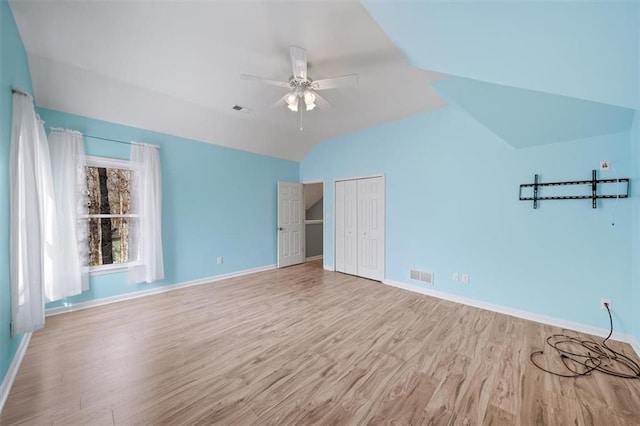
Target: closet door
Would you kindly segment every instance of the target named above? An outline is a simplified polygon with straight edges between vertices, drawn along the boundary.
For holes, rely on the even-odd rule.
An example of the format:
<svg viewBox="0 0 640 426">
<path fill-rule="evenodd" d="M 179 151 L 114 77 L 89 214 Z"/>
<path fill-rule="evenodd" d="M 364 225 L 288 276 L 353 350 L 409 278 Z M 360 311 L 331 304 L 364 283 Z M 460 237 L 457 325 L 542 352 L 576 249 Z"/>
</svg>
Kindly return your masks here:
<svg viewBox="0 0 640 426">
<path fill-rule="evenodd" d="M 358 187 L 356 179 L 343 182 L 345 186 L 344 197 L 344 228 L 345 250 L 345 272 L 349 274 L 359 275 L 358 268 L 358 256 L 357 233 L 358 226 L 357 205 L 357 191 Z"/>
<path fill-rule="evenodd" d="M 339 272 L 346 272 L 345 265 L 345 228 L 344 224 L 345 220 L 345 206 L 344 202 L 345 190 L 345 181 L 339 181 L 335 183 L 335 198 L 334 202 L 335 218 L 335 264 L 335 270 Z"/>
<path fill-rule="evenodd" d="M 384 254 L 385 236 L 384 225 L 385 221 L 384 214 L 384 190 L 382 177 L 357 180 L 357 275 L 376 280 L 382 280 L 384 276 Z"/>
</svg>

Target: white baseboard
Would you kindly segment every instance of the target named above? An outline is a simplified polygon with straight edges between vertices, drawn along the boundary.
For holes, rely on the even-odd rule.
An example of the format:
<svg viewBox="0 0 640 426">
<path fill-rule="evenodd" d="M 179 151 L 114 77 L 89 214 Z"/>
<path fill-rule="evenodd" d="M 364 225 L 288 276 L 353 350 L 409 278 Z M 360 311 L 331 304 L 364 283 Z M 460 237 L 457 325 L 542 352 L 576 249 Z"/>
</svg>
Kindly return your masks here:
<svg viewBox="0 0 640 426">
<path fill-rule="evenodd" d="M 333 265 L 329 265 L 325 264 L 323 265 L 323 269 L 324 269 L 328 271 L 335 271 L 335 269 Z"/>
<path fill-rule="evenodd" d="M 71 312 L 118 302 L 133 299 L 150 295 L 163 293 L 193 286 L 206 284 L 222 280 L 271 270 L 276 268 L 275 264 L 262 267 L 254 268 L 226 274 L 218 275 L 206 278 L 179 283 L 161 286 L 145 290 L 137 291 L 109 297 L 78 303 L 66 306 L 55 307 L 46 309 L 45 316 L 51 316 Z"/>
<path fill-rule="evenodd" d="M 323 255 L 319 255 L 315 256 L 309 257 L 305 259 L 305 262 L 309 262 L 317 260 L 323 259 Z"/>
<path fill-rule="evenodd" d="M 0 384 L 0 413 L 1 413 L 8 398 L 11 389 L 26 352 L 32 333 L 25 333 L 19 345 L 12 361 L 8 369 L 4 378 Z"/>
<path fill-rule="evenodd" d="M 383 280 L 383 284 L 442 299 L 470 306 L 503 314 L 536 322 L 598 336 L 605 337 L 609 334 L 609 330 L 574 322 L 568 321 L 500 305 L 493 304 L 472 299 L 456 295 L 450 294 L 411 284 L 390 280 Z M 631 344 L 634 347 L 632 336 L 619 332 L 614 332 L 611 339 Z M 640 348 L 636 345 L 634 348 L 640 357 Z"/>
</svg>

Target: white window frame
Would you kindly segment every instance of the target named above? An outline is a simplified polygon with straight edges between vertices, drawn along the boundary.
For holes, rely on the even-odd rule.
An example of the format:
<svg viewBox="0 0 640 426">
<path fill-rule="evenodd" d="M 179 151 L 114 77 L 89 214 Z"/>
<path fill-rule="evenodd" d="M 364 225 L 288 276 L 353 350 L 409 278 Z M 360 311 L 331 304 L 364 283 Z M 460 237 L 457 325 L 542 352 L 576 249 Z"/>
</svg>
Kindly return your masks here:
<svg viewBox="0 0 640 426">
<path fill-rule="evenodd" d="M 111 168 L 135 171 L 137 168 L 132 161 L 107 157 L 91 156 L 85 156 L 85 166 L 90 167 Z M 105 265 L 88 266 L 88 268 L 90 275 L 101 275 L 126 271 L 129 267 L 138 263 L 138 261 L 128 261 L 130 262 Z M 124 217 L 139 218 L 140 216 L 136 214 L 117 215 L 107 214 L 100 214 L 96 215 L 87 215 L 81 217 L 86 219 L 93 218 L 105 218 Z"/>
</svg>

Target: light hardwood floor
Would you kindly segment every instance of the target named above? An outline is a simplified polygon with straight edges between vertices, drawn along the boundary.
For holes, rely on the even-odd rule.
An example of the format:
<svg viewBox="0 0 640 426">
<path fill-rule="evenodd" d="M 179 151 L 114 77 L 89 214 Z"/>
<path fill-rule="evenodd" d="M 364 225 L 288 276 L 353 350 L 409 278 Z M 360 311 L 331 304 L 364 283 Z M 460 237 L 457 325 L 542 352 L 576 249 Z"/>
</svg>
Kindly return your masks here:
<svg viewBox="0 0 640 426">
<path fill-rule="evenodd" d="M 322 270 L 318 261 L 300 266 L 266 272 L 48 318 L 46 328 L 34 334 L 0 421 L 2 425 L 19 424 L 266 424 L 359 424 L 364 423 L 490 425 L 640 425 L 640 380 L 630 381 L 597 375 L 579 379 L 561 379 L 541 372 L 530 364 L 529 352 L 543 347 L 545 337 L 558 329 L 389 287 L 376 282 Z M 615 349 L 634 354 L 628 345 L 615 344 Z"/>
</svg>

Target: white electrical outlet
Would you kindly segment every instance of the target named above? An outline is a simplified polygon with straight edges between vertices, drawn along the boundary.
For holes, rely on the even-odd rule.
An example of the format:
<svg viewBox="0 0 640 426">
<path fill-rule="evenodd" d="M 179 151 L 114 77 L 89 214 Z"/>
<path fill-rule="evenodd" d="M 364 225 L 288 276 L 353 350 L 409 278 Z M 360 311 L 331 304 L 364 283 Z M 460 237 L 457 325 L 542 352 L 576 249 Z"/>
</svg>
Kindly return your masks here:
<svg viewBox="0 0 640 426">
<path fill-rule="evenodd" d="M 611 170 L 611 162 L 608 160 L 604 160 L 600 162 L 600 171 L 605 172 L 607 172 Z"/>
<path fill-rule="evenodd" d="M 605 303 L 608 305 L 610 311 L 611 309 L 612 311 L 612 304 L 611 300 L 606 298 L 602 298 L 600 302 L 600 308 L 604 310 L 606 310 Z"/>
<path fill-rule="evenodd" d="M 452 274 L 452 280 L 454 281 L 458 281 L 459 279 L 459 274 L 456 272 Z"/>
<path fill-rule="evenodd" d="M 470 279 L 469 274 L 462 274 L 461 279 L 462 283 L 464 284 L 468 284 Z"/>
<path fill-rule="evenodd" d="M 219 257 L 217 257 L 217 264 L 219 265 L 223 264 L 223 257 L 221 256 Z"/>
</svg>

